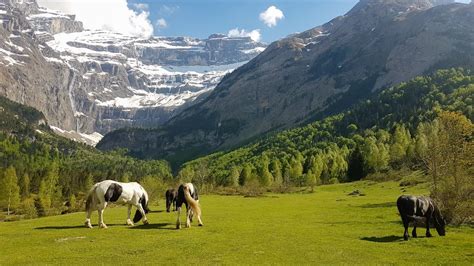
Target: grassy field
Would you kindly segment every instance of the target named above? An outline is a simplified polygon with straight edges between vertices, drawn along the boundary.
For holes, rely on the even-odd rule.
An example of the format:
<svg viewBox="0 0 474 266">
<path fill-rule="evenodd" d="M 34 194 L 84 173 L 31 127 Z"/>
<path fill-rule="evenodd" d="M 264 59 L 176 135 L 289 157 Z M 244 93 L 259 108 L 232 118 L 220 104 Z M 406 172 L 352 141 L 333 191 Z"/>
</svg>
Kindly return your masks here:
<svg viewBox="0 0 474 266">
<path fill-rule="evenodd" d="M 203 195 L 201 199 L 204 227 L 194 226 L 188 229 L 175 230 L 176 213 L 169 214 L 163 211 L 164 205 L 154 207 L 149 217 L 151 224 L 125 227 L 126 209 L 122 207 L 106 209 L 105 219 L 109 229 L 87 229 L 83 227 L 84 215 L 80 213 L 16 222 L 0 223 L 0 264 L 146 264 L 168 263 L 175 264 L 339 264 L 458 264 L 474 265 L 474 229 L 469 227 L 447 227 L 447 237 L 440 237 L 433 230 L 434 238 L 424 238 L 424 229 L 419 229 L 419 239 L 402 240 L 403 229 L 394 203 L 401 193 L 423 194 L 427 190 L 421 186 L 410 188 L 403 192 L 396 182 L 380 183 L 358 182 L 356 183 L 318 187 L 315 193 L 275 195 L 259 198 L 248 198 L 232 196 Z M 361 190 L 366 196 L 348 196 L 355 189 Z M 97 223 L 96 213 L 92 222 Z"/>
</svg>

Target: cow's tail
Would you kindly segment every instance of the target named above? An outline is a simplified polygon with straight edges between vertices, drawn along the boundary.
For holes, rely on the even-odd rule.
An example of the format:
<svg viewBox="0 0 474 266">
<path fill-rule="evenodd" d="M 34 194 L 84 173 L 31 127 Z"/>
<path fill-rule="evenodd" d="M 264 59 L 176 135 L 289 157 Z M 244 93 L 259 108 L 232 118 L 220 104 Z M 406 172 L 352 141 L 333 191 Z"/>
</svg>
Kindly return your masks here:
<svg viewBox="0 0 474 266">
<path fill-rule="evenodd" d="M 191 207 L 194 213 L 199 217 L 201 216 L 201 209 L 199 205 L 199 202 L 193 198 L 190 194 L 189 189 L 184 189 L 184 193 L 186 200 Z"/>
</svg>

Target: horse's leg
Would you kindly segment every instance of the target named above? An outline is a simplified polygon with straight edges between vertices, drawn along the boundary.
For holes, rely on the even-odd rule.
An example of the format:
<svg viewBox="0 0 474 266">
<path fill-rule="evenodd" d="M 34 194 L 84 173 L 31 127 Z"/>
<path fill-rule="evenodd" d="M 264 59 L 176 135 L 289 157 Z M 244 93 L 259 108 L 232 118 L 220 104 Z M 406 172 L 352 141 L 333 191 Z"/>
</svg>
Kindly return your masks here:
<svg viewBox="0 0 474 266">
<path fill-rule="evenodd" d="M 90 228 L 94 228 L 93 227 L 90 220 L 92 211 L 91 209 L 90 209 L 86 211 L 86 218 L 85 223 L 86 227 Z"/>
<path fill-rule="evenodd" d="M 131 216 L 131 212 L 132 206 L 130 203 L 128 206 L 127 216 L 128 214 L 127 219 L 127 225 L 132 226 L 134 225 L 130 218 Z"/>
<path fill-rule="evenodd" d="M 100 204 L 98 209 L 99 219 L 99 228 L 107 228 L 107 227 L 103 220 L 103 214 L 105 209 L 107 205 L 106 201 L 105 203 Z"/>
<path fill-rule="evenodd" d="M 190 213 L 189 215 L 190 219 L 191 224 L 193 221 L 194 212 L 192 208 L 190 208 Z"/>
<path fill-rule="evenodd" d="M 181 211 L 181 207 L 178 207 L 177 210 L 177 216 L 176 227 L 177 229 L 181 229 L 180 216 Z"/>
<path fill-rule="evenodd" d="M 201 221 L 201 216 L 199 215 L 197 216 L 198 222 L 198 226 L 203 226 L 202 219 Z"/>
<path fill-rule="evenodd" d="M 431 213 L 428 213 L 426 219 L 426 237 L 432 237 L 431 233 L 430 232 L 430 227 Z"/>
<path fill-rule="evenodd" d="M 408 228 L 409 224 L 408 217 L 403 217 L 402 215 L 402 219 L 404 227 L 404 240 L 408 240 L 409 236 L 408 232 Z"/>
<path fill-rule="evenodd" d="M 412 237 L 417 238 L 416 227 L 417 225 L 415 220 L 415 222 L 414 227 L 412 231 Z"/>
<path fill-rule="evenodd" d="M 145 210 L 143 208 L 141 204 L 139 204 L 136 206 L 138 210 L 142 215 L 143 217 L 143 224 L 148 225 L 146 224 L 150 224 L 149 223 L 146 216 Z"/>
<path fill-rule="evenodd" d="M 190 216 L 192 211 L 190 206 L 188 204 L 186 207 L 186 228 L 192 227 L 191 226 Z"/>
</svg>

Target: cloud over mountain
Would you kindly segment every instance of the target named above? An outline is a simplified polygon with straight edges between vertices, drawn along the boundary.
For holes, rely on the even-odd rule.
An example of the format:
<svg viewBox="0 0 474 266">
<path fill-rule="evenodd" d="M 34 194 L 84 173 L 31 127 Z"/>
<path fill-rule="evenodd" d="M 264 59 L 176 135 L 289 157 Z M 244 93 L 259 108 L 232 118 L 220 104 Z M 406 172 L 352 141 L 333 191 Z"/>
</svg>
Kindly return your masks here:
<svg viewBox="0 0 474 266">
<path fill-rule="evenodd" d="M 127 0 L 103 0 L 99 1 L 95 0 L 64 0 L 60 1 L 54 0 L 38 0 L 38 3 L 42 6 L 52 9 L 58 10 L 70 14 L 75 14 L 78 20 L 83 21 L 85 28 L 94 29 L 101 29 L 113 31 L 140 37 L 149 37 L 153 35 L 153 26 L 149 18 L 149 12 L 144 8 L 137 8 L 138 12 L 128 7 Z"/>
<path fill-rule="evenodd" d="M 270 7 L 261 13 L 259 17 L 261 21 L 269 27 L 273 27 L 277 25 L 278 21 L 284 18 L 284 15 L 282 11 L 276 7 L 274 6 L 270 6 Z"/>
</svg>

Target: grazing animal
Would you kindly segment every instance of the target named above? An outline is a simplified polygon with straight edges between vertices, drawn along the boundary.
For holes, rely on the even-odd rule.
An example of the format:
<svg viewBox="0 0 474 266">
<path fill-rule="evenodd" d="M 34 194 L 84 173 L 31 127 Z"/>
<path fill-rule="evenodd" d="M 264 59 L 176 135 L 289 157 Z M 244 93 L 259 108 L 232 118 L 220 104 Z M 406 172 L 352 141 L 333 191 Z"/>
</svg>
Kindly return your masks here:
<svg viewBox="0 0 474 266">
<path fill-rule="evenodd" d="M 170 209 L 172 205 L 173 207 L 173 211 L 175 211 L 177 210 L 176 205 L 177 193 L 176 189 L 168 189 L 165 194 L 166 202 L 166 211 L 169 212 L 170 212 Z"/>
<path fill-rule="evenodd" d="M 85 224 L 87 228 L 92 228 L 90 219 L 92 211 L 98 210 L 99 218 L 99 228 L 107 228 L 107 227 L 103 220 L 103 213 L 108 203 L 112 202 L 119 204 L 128 205 L 128 212 L 127 225 L 132 226 L 143 218 L 143 223 L 148 225 L 148 221 L 146 215 L 149 211 L 148 206 L 148 195 L 144 188 L 140 184 L 135 182 L 125 183 L 118 182 L 111 180 L 105 180 L 94 185 L 89 192 L 86 202 L 86 219 Z M 131 211 L 132 206 L 136 206 L 137 210 L 133 219 L 133 223 L 130 219 Z"/>
<path fill-rule="evenodd" d="M 196 214 L 198 221 L 198 226 L 203 226 L 201 218 L 201 210 L 199 205 L 199 201 L 198 192 L 192 183 L 186 183 L 179 186 L 177 195 L 176 204 L 178 213 L 177 217 L 176 228 L 179 229 L 181 228 L 180 215 L 183 202 L 186 206 L 186 227 L 190 227 L 194 214 Z"/>
<path fill-rule="evenodd" d="M 445 227 L 446 223 L 444 219 L 441 214 L 440 210 L 432 199 L 428 197 L 420 196 L 403 195 L 398 198 L 397 202 L 397 206 L 405 229 L 404 234 L 404 239 L 408 240 L 409 237 L 408 232 L 408 227 L 410 222 L 413 222 L 414 226 L 412 233 L 412 236 L 416 238 L 417 236 L 416 229 L 417 225 L 426 224 L 426 237 L 431 237 L 430 228 L 430 223 L 433 223 L 437 231 L 440 236 L 445 236 Z"/>
</svg>

